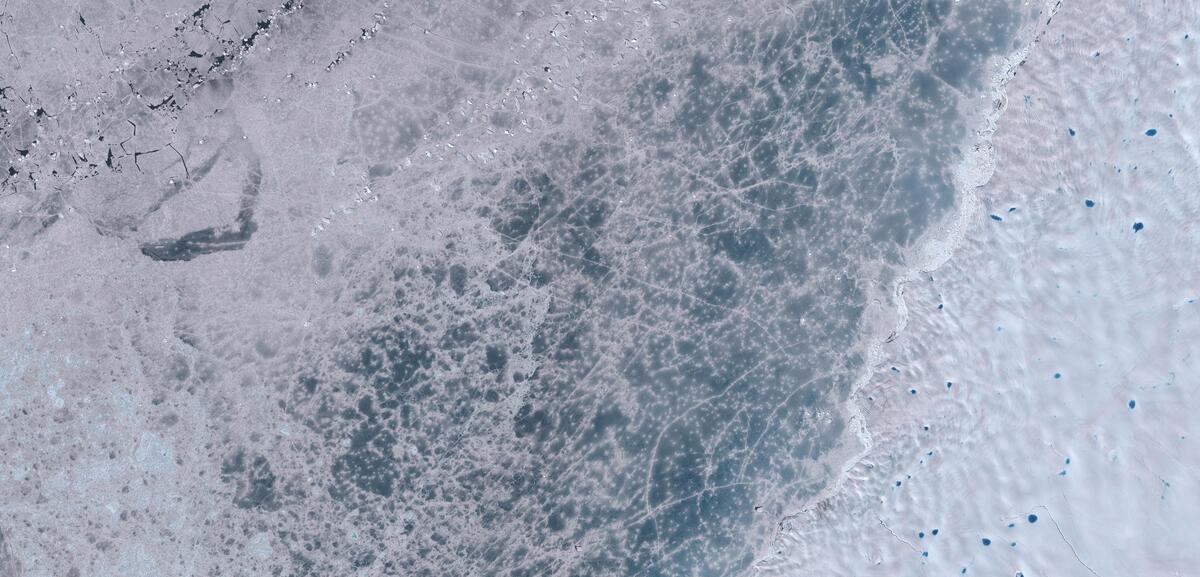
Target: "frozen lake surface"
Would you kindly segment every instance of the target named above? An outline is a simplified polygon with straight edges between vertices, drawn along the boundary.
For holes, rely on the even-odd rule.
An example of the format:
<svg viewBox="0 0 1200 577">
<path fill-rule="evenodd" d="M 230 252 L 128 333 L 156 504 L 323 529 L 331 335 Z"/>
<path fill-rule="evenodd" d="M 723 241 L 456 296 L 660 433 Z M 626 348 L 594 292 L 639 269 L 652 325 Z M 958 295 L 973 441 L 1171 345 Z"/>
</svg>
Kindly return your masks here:
<svg viewBox="0 0 1200 577">
<path fill-rule="evenodd" d="M 1200 12 L 1181 3 L 984 0 L 818 0 L 799 2 L 435 2 L 290 0 L 6 3 L 0 11 L 0 413 L 0 577 L 344 575 L 467 576 L 1187 575 L 1200 561 L 1189 532 L 1200 515 L 1195 377 L 1200 289 L 1196 135 L 1200 48 L 1193 34 Z"/>
</svg>

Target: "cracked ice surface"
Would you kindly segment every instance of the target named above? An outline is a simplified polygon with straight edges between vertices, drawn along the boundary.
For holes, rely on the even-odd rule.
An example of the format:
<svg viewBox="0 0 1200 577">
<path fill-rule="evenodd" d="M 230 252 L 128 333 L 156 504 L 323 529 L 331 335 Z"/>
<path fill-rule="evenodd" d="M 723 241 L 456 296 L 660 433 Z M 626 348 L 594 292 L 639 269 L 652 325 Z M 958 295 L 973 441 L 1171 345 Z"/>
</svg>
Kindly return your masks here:
<svg viewBox="0 0 1200 577">
<path fill-rule="evenodd" d="M 1190 444 L 1194 184 L 1190 137 L 1195 15 L 1185 7 L 991 0 L 819 0 L 811 2 L 419 2 L 276 0 L 127 3 L 6 2 L 0 17 L 0 575 L 574 575 L 907 574 L 933 569 L 1035 574 L 1170 574 L 1192 566 L 1184 521 L 1196 517 Z"/>
</svg>

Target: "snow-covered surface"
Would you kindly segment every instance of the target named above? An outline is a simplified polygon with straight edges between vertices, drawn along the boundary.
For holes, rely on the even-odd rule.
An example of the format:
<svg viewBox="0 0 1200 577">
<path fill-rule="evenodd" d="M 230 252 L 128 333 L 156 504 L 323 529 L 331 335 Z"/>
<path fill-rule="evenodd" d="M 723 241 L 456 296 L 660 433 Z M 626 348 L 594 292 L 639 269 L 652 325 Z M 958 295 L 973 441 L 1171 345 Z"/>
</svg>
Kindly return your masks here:
<svg viewBox="0 0 1200 577">
<path fill-rule="evenodd" d="M 1184 2 L 1064 2 L 1005 90 L 1008 100 L 992 139 L 995 167 L 991 180 L 977 190 L 978 207 L 964 194 L 965 233 L 949 260 L 900 287 L 908 322 L 887 344 L 869 382 L 856 393 L 870 431 L 870 449 L 852 465 L 840 488 L 783 522 L 780 538 L 757 567 L 763 575 L 1009 575 L 1038 576 L 1195 575 L 1200 561 L 1193 531 L 1200 519 L 1200 451 L 1197 447 L 1200 326 L 1200 237 L 1193 220 L 1200 211 L 1197 139 L 1200 66 L 1196 9 Z"/>
</svg>

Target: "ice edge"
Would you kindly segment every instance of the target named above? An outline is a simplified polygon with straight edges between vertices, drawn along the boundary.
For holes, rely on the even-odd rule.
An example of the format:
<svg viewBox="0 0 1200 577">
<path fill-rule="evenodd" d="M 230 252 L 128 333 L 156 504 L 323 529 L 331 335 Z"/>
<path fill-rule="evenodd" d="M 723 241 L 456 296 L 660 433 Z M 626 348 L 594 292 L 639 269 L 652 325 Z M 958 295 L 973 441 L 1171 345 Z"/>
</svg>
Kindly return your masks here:
<svg viewBox="0 0 1200 577">
<path fill-rule="evenodd" d="M 882 326 L 866 336 L 866 361 L 860 375 L 851 386 L 844 412 L 849 429 L 853 430 L 862 448 L 845 461 L 833 481 L 794 512 L 784 515 L 779 524 L 770 555 L 760 556 L 754 567 L 759 570 L 781 552 L 778 543 L 792 520 L 817 508 L 839 496 L 850 473 L 867 458 L 874 448 L 873 437 L 867 425 L 865 413 L 859 401 L 859 393 L 871 380 L 872 373 L 884 363 L 883 345 L 895 339 L 906 328 L 909 314 L 904 296 L 904 286 L 920 279 L 922 275 L 935 271 L 951 259 L 970 228 L 972 220 L 977 218 L 981 204 L 976 191 L 988 183 L 994 171 L 994 156 L 991 140 L 1007 107 L 1007 86 L 1042 38 L 1064 0 L 1046 0 L 1036 19 L 1027 29 L 1030 40 L 994 64 L 990 84 L 991 106 L 985 111 L 981 129 L 972 130 L 973 141 L 954 174 L 955 188 L 961 200 L 943 228 L 926 234 L 911 255 L 918 257 L 892 283 L 891 292 L 896 320 L 892 329 Z"/>
</svg>

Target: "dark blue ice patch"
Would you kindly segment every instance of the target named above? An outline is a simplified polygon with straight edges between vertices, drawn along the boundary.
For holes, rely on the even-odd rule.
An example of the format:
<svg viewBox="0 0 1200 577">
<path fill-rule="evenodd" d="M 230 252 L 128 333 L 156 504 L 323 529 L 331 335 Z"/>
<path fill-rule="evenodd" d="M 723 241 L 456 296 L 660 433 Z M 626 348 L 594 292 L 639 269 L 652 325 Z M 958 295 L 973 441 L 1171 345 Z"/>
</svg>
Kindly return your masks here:
<svg viewBox="0 0 1200 577">
<path fill-rule="evenodd" d="M 140 248 L 142 254 L 154 260 L 163 262 L 178 261 L 189 261 L 198 257 L 219 252 L 241 250 L 250 239 L 258 226 L 249 217 L 239 221 L 238 227 L 215 228 L 211 227 L 187 233 L 178 238 L 145 243 Z"/>
<path fill-rule="evenodd" d="M 937 528 L 935 528 L 931 530 L 931 534 L 935 536 L 938 535 L 939 531 L 939 529 Z"/>
<path fill-rule="evenodd" d="M 1136 401 L 1134 400 L 1129 400 L 1128 402 L 1128 406 L 1130 410 L 1134 409 L 1136 405 Z"/>
<path fill-rule="evenodd" d="M 1149 137 L 1153 137 L 1157 134 L 1157 130 L 1158 129 L 1152 128 L 1145 131 L 1145 135 Z"/>
<path fill-rule="evenodd" d="M 1036 523 L 1039 517 L 1035 514 L 1029 514 L 1027 518 L 1028 522 L 1031 523 Z"/>
<path fill-rule="evenodd" d="M 756 229 L 746 230 L 728 230 L 717 233 L 715 237 L 715 245 L 737 264 L 760 263 L 768 261 L 774 253 L 774 248 L 770 240 L 762 230 Z"/>
<path fill-rule="evenodd" d="M 374 552 L 366 551 L 355 556 L 353 562 L 353 566 L 357 569 L 371 566 L 375 562 L 376 558 Z"/>
<path fill-rule="evenodd" d="M 550 204 L 559 192 L 544 174 L 536 174 L 529 178 L 517 178 L 509 183 L 510 196 L 504 198 L 503 209 L 492 220 L 492 227 L 499 234 L 510 250 L 515 248 L 528 234 L 534 227 L 542 216 L 542 206 Z"/>
<path fill-rule="evenodd" d="M 1085 203 L 1085 206 L 1090 208 L 1095 206 L 1095 202 L 1094 201 L 1090 199 L 1086 199 L 1084 205 Z"/>
<path fill-rule="evenodd" d="M 390 452 L 397 439 L 391 432 L 378 425 L 368 423 L 359 427 L 350 437 L 350 449 L 335 459 L 331 467 L 331 474 L 335 481 L 329 492 L 336 498 L 345 498 L 350 485 L 360 490 L 384 497 L 392 496 L 394 482 L 398 476 L 395 459 Z"/>
<path fill-rule="evenodd" d="M 490 345 L 485 348 L 485 356 L 484 371 L 495 373 L 501 372 L 507 367 L 508 361 L 508 357 L 507 353 L 503 347 L 499 345 Z"/>
<path fill-rule="evenodd" d="M 994 214 L 990 214 L 990 218 L 995 221 L 1001 221 L 1003 220 L 1001 216 Z"/>
<path fill-rule="evenodd" d="M 982 538 L 981 542 L 983 546 L 989 546 L 993 542 L 988 538 Z"/>
<path fill-rule="evenodd" d="M 1061 379 L 1062 374 L 1057 372 L 1055 373 L 1054 374 L 1054 378 L 1057 379 Z"/>
<path fill-rule="evenodd" d="M 1143 223 L 1139 221 L 1140 222 L 1136 222 L 1132 225 L 1132 229 L 1134 233 L 1136 233 L 1143 229 L 1144 227 Z"/>
<path fill-rule="evenodd" d="M 234 453 L 223 460 L 221 470 L 221 479 L 236 486 L 233 504 L 242 509 L 257 509 L 271 511 L 277 510 L 280 506 L 276 492 L 276 478 L 267 459 L 260 455 L 249 457 L 243 449 L 237 449 Z"/>
<path fill-rule="evenodd" d="M 1068 131 L 1069 135 L 1073 137 L 1076 136 L 1076 131 L 1072 128 L 1068 127 Z"/>
</svg>

